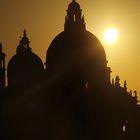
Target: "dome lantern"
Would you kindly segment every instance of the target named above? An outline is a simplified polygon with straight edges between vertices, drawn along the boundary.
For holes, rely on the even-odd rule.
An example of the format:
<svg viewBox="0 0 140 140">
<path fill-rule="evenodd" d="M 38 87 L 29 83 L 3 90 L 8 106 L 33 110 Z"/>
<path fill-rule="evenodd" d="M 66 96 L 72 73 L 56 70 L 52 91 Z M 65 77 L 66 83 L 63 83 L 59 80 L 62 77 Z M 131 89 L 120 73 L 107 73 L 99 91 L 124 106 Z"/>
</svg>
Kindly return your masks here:
<svg viewBox="0 0 140 140">
<path fill-rule="evenodd" d="M 78 3 L 74 0 L 69 4 L 67 12 L 67 15 L 65 21 L 65 30 L 77 30 L 75 29 L 80 30 L 85 30 L 85 23 L 83 19 L 82 12 L 81 7 L 80 9 L 80 4 Z"/>
<path fill-rule="evenodd" d="M 30 42 L 27 36 L 26 30 L 23 31 L 23 36 L 19 42 L 19 44 L 17 48 L 17 53 L 19 54 L 23 54 L 25 52 L 30 52 L 31 50 L 31 48 L 29 46 Z"/>
</svg>

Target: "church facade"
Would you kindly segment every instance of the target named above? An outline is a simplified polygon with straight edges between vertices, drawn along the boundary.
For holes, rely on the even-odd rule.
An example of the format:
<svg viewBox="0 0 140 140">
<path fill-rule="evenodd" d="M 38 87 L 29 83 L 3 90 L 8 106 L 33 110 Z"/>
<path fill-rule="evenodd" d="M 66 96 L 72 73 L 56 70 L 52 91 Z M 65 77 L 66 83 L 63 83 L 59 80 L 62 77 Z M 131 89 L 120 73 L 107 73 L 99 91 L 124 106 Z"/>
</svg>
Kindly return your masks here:
<svg viewBox="0 0 140 140">
<path fill-rule="evenodd" d="M 0 119 L 2 123 L 1 128 L 1 137 L 4 139 L 29 139 L 68 140 L 124 140 L 139 140 L 140 118 L 140 109 L 137 98 L 137 92 L 128 91 L 126 80 L 123 86 L 120 85 L 120 79 L 117 75 L 111 82 L 111 68 L 107 66 L 108 60 L 107 62 L 105 50 L 97 37 L 87 30 L 84 18 L 80 5 L 74 0 L 68 5 L 67 14 L 65 18 L 64 30 L 53 39 L 47 51 L 45 66 L 42 61 L 32 50 L 30 46 L 30 42 L 28 38 L 25 30 L 14 55 L 9 62 L 7 68 L 7 79 L 8 83 L 6 87 L 6 76 L 5 55 L 2 50 L 2 44 L 0 44 L 0 90 L 2 94 L 0 101 L 1 108 L 0 110 L 1 114 Z"/>
</svg>

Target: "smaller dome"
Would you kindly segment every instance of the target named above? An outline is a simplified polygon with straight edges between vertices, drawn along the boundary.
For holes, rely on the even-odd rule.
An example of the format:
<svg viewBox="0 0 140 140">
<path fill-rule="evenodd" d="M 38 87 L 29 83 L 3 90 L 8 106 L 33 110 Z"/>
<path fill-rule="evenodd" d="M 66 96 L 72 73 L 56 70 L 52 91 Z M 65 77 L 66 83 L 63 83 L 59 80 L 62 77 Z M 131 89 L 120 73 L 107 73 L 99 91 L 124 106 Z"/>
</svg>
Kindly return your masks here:
<svg viewBox="0 0 140 140">
<path fill-rule="evenodd" d="M 34 85 L 33 84 L 38 82 L 42 76 L 44 70 L 44 66 L 40 58 L 35 54 L 31 52 L 26 52 L 28 53 L 21 54 L 17 54 L 13 56 L 8 64 L 8 71 L 7 69 L 8 75 L 8 85 L 11 87 L 15 87 L 15 86 L 19 88 L 30 86 Z"/>
<path fill-rule="evenodd" d="M 34 54 L 29 46 L 29 40 L 26 34 L 26 32 L 24 29 L 23 36 L 20 41 L 16 51 L 16 53 L 11 59 L 8 64 L 8 70 L 7 68 L 8 78 L 8 85 L 13 88 L 14 87 L 23 88 L 29 86 L 31 86 L 35 84 L 40 81 L 41 78 L 44 71 L 44 66 L 40 58 L 35 54 Z"/>
<path fill-rule="evenodd" d="M 68 11 L 75 11 L 80 10 L 80 4 L 78 3 L 74 0 L 69 4 L 68 9 Z"/>
</svg>

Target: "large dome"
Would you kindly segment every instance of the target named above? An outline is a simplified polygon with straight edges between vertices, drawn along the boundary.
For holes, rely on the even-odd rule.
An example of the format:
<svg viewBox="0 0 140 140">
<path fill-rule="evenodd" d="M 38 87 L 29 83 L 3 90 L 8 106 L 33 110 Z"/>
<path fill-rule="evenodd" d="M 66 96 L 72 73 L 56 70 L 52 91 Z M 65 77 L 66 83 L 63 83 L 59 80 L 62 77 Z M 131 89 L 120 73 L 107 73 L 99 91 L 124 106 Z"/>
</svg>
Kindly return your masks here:
<svg viewBox="0 0 140 140">
<path fill-rule="evenodd" d="M 106 60 L 106 55 L 104 49 L 102 45 L 95 35 L 87 31 L 81 32 L 67 32 L 63 31 L 65 32 L 60 33 L 52 42 L 49 48 L 48 49 L 46 59 L 46 63 L 47 67 L 54 67 L 54 69 L 56 69 L 61 66 L 59 65 L 62 64 L 67 63 L 68 65 L 71 63 L 75 63 L 78 59 L 79 63 L 81 61 L 87 61 L 92 59 L 94 65 L 95 62 L 96 64 L 105 66 L 107 61 Z"/>
<path fill-rule="evenodd" d="M 52 75 L 53 79 L 57 79 L 56 82 L 65 84 L 70 85 L 75 82 L 74 86 L 77 83 L 83 83 L 80 85 L 83 85 L 88 82 L 89 83 L 95 83 L 92 85 L 98 85 L 98 87 L 105 84 L 109 78 L 105 76 L 108 74 L 107 63 L 105 51 L 101 43 L 97 38 L 96 36 L 86 30 L 84 18 L 81 12 L 80 5 L 74 0 L 68 5 L 67 15 L 65 19 L 65 27 L 63 32 L 62 32 L 57 36 L 55 38 L 50 45 L 47 52 L 46 59 L 46 70 L 48 75 Z M 59 82 L 62 81 L 64 82 Z"/>
</svg>

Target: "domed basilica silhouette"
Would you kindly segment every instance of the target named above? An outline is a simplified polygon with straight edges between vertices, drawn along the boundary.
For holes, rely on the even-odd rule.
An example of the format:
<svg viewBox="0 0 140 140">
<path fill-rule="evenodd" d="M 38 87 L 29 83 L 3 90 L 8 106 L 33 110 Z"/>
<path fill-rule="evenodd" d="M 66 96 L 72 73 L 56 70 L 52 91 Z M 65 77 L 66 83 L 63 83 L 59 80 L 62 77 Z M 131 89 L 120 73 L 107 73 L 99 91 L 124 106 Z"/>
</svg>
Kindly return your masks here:
<svg viewBox="0 0 140 140">
<path fill-rule="evenodd" d="M 106 54 L 104 48 L 98 38 L 86 29 L 85 21 L 79 4 L 74 0 L 68 6 L 67 14 L 65 18 L 64 31 L 57 35 L 51 43 L 47 51 L 45 66 L 42 61 L 32 50 L 30 46 L 30 42 L 28 38 L 25 30 L 17 48 L 16 53 L 10 60 L 7 67 L 5 65 L 5 59 L 6 55 L 3 52 L 1 43 L 0 46 L 0 107 L 1 132 L 0 137 L 4 140 L 10 139 L 25 140 L 31 139 L 66 140 L 139 140 L 140 118 L 140 109 L 137 98 L 137 92 L 128 91 L 126 81 L 124 81 L 124 86 L 120 86 L 120 80 L 119 76 L 111 80 L 111 68 L 107 66 Z M 7 81 L 6 78 L 6 72 L 7 74 Z"/>
</svg>

